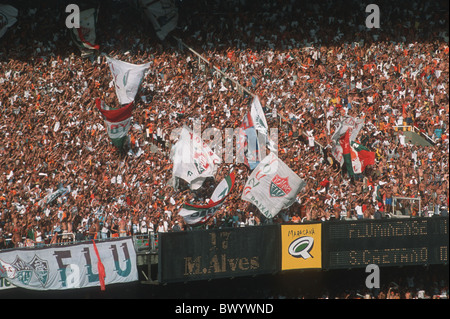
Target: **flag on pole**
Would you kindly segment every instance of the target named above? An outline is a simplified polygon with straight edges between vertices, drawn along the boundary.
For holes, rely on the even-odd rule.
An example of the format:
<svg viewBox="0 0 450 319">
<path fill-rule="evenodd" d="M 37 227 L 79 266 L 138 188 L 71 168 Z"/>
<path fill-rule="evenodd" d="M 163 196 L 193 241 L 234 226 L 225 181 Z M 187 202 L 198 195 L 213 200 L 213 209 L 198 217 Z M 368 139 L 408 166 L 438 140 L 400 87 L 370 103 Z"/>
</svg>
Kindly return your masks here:
<svg viewBox="0 0 450 319">
<path fill-rule="evenodd" d="M 10 5 L 4 4 L 0 4 L 0 38 L 5 34 L 8 28 L 9 28 L 17 22 L 18 10 L 18 9 Z"/>
<path fill-rule="evenodd" d="M 238 153 L 238 157 L 243 155 L 244 164 L 252 170 L 259 164 L 266 154 L 266 148 L 267 146 L 271 152 L 276 152 L 277 150 L 274 142 L 269 139 L 268 126 L 266 118 L 258 97 L 255 96 L 251 105 L 250 112 L 246 114 L 239 130 Z"/>
<path fill-rule="evenodd" d="M 178 9 L 175 4 L 174 0 L 139 0 L 139 3 L 142 9 L 143 8 L 146 15 L 149 19 L 153 26 L 157 35 L 160 40 L 164 40 L 168 34 L 176 28 L 178 20 Z"/>
<path fill-rule="evenodd" d="M 149 67 L 151 63 L 139 64 L 134 64 L 118 60 L 110 57 L 106 57 L 107 62 L 109 66 L 112 75 L 116 94 L 120 104 L 122 105 L 127 104 L 134 102 L 136 95 L 144 77 L 146 71 Z"/>
<path fill-rule="evenodd" d="M 184 204 L 181 210 L 180 209 L 179 215 L 183 217 L 186 223 L 190 225 L 202 224 L 208 221 L 222 205 L 230 193 L 234 185 L 235 181 L 235 176 L 234 172 L 232 172 L 227 176 L 218 184 L 213 193 L 207 205 L 202 205 Z"/>
<path fill-rule="evenodd" d="M 239 134 L 237 144 L 238 144 L 237 151 L 237 162 L 240 163 L 242 162 L 248 167 L 252 170 L 258 165 L 261 160 L 261 155 L 258 138 L 258 135 L 253 123 L 250 113 L 247 113 L 244 118 L 239 129 Z"/>
<path fill-rule="evenodd" d="M 272 152 L 264 158 L 252 172 L 247 181 L 243 190 L 242 199 L 251 203 L 256 206 L 263 215 L 267 218 L 272 218 L 277 215 L 280 211 L 289 207 L 295 202 L 297 194 L 306 186 L 306 182 L 298 176 L 281 160 Z"/>
<path fill-rule="evenodd" d="M 222 162 L 221 158 L 216 155 L 206 143 L 202 141 L 201 137 L 187 127 L 183 126 L 178 140 L 172 148 L 170 156 L 173 162 L 173 175 L 175 179 L 180 178 L 189 183 L 191 189 L 195 190 L 201 187 L 205 179 L 209 177 L 214 177 L 217 171 L 217 165 Z"/>
</svg>

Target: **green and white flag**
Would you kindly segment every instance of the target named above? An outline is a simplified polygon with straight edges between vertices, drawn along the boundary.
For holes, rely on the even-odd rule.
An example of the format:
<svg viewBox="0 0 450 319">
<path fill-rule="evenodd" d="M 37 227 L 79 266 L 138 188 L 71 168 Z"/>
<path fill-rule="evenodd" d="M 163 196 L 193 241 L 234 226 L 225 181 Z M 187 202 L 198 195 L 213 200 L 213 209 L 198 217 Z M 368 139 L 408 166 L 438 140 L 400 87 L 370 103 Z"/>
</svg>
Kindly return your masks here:
<svg viewBox="0 0 450 319">
<path fill-rule="evenodd" d="M 171 153 L 171 158 L 173 162 L 173 174 L 174 178 L 181 178 L 190 184 L 190 188 L 194 190 L 200 188 L 207 177 L 214 177 L 217 171 L 217 165 L 222 162 L 221 158 L 216 155 L 206 143 L 202 141 L 201 137 L 191 131 L 188 127 L 184 126 L 180 133 L 179 139 L 172 148 Z"/>
<path fill-rule="evenodd" d="M 258 97 L 256 95 L 253 99 L 251 106 L 250 114 L 252 121 L 254 127 L 260 136 L 264 137 L 264 143 L 259 143 L 259 146 L 263 149 L 261 149 L 260 153 L 264 153 L 264 146 L 268 146 L 269 150 L 276 153 L 277 152 L 277 148 L 274 142 L 269 139 L 269 130 L 267 121 L 261 104 Z"/>
<path fill-rule="evenodd" d="M 108 106 L 105 102 L 98 98 L 97 97 L 96 101 L 96 106 L 103 116 L 104 122 L 107 128 L 108 136 L 110 137 L 111 141 L 116 147 L 121 148 L 124 144 L 127 138 L 127 136 L 133 120 L 132 113 L 134 107 L 134 103 L 132 102 L 127 105 L 120 108 L 112 108 Z"/>
<path fill-rule="evenodd" d="M 215 189 L 207 205 L 202 205 L 184 204 L 182 208 L 178 214 L 183 217 L 186 223 L 190 225 L 202 224 L 209 220 L 221 206 L 230 193 L 234 185 L 235 180 L 235 176 L 234 172 L 232 172 L 220 182 Z"/>
<path fill-rule="evenodd" d="M 354 118 L 350 116 L 346 116 L 341 119 L 338 123 L 335 131 L 331 138 L 332 144 L 332 149 L 331 151 L 332 155 L 337 162 L 339 162 L 341 166 L 344 164 L 343 150 L 342 146 L 340 142 L 341 138 L 349 131 L 349 141 L 351 142 L 355 140 L 364 125 L 364 119 Z"/>
<path fill-rule="evenodd" d="M 128 104 L 134 101 L 137 93 L 146 71 L 149 67 L 151 63 L 139 64 L 133 64 L 115 59 L 110 57 L 106 57 L 110 70 L 112 74 L 116 94 L 120 104 L 123 105 Z"/>
<path fill-rule="evenodd" d="M 306 186 L 306 182 L 298 176 L 280 159 L 274 153 L 270 153 L 257 166 L 249 177 L 243 190 L 242 199 L 251 203 L 256 206 L 263 215 L 267 218 L 272 218 L 277 215 L 280 211 L 289 207 L 295 202 L 297 194 Z"/>
<path fill-rule="evenodd" d="M 72 28 L 72 33 L 71 31 L 72 38 L 75 43 L 79 48 L 82 52 L 82 56 L 92 54 L 92 50 L 99 50 L 99 45 L 95 44 L 96 40 L 96 28 L 98 17 L 98 11 L 94 8 L 89 8 L 91 9 L 84 10 L 80 12 L 80 28 Z"/>
<path fill-rule="evenodd" d="M 343 151 L 342 157 L 349 176 L 353 176 L 356 174 L 361 174 L 365 169 L 368 165 L 375 165 L 375 152 L 370 151 L 369 149 L 362 145 L 356 142 L 350 140 L 350 131 L 347 131 L 340 139 L 340 144 Z"/>
</svg>

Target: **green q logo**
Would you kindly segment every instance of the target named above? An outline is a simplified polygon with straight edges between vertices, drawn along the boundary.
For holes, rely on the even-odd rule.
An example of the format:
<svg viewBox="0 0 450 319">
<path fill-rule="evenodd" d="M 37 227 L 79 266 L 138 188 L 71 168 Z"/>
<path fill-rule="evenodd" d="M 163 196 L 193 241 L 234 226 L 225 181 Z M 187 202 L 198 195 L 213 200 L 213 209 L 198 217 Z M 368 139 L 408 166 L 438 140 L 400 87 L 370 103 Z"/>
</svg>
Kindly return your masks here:
<svg viewBox="0 0 450 319">
<path fill-rule="evenodd" d="M 307 236 L 303 236 L 294 240 L 289 246 L 288 251 L 290 255 L 296 258 L 301 258 L 305 259 L 309 258 L 313 258 L 313 256 L 309 253 L 313 247 L 314 241 L 315 240 L 311 237 Z"/>
</svg>

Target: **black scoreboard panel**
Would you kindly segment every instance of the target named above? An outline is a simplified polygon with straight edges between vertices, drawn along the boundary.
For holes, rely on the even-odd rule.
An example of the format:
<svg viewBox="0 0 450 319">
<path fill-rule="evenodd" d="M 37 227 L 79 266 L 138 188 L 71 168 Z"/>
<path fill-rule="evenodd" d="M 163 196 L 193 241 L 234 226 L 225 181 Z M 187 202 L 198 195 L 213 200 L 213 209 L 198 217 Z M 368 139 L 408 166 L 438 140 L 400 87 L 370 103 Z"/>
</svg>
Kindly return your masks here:
<svg viewBox="0 0 450 319">
<path fill-rule="evenodd" d="M 265 226 L 216 229 L 192 231 L 160 233 L 159 242 L 159 256 L 158 271 L 159 281 L 164 283 L 173 282 L 185 282 L 199 280 L 205 280 L 276 273 L 280 268 L 280 225 L 263 225 Z"/>
<path fill-rule="evenodd" d="M 446 264 L 448 260 L 448 217 L 433 217 L 428 218 L 393 219 L 373 220 L 339 221 L 323 223 L 323 268 L 328 269 L 344 269 L 365 267 L 369 264 L 375 264 L 381 266 L 418 265 L 435 264 Z"/>
</svg>

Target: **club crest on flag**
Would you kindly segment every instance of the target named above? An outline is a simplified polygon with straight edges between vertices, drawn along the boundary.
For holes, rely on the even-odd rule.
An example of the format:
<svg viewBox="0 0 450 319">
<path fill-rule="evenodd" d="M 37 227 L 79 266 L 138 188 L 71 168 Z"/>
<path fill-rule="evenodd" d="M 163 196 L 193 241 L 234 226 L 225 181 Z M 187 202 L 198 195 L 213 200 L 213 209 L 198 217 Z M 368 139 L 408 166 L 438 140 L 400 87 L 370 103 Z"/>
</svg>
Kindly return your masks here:
<svg viewBox="0 0 450 319">
<path fill-rule="evenodd" d="M 194 163 L 197 170 L 199 174 L 201 174 L 208 169 L 209 165 L 206 158 L 203 153 L 197 152 L 196 152 L 193 157 Z"/>
<path fill-rule="evenodd" d="M 282 178 L 278 174 L 272 179 L 270 187 L 270 196 L 273 197 L 283 197 L 290 193 L 292 189 L 289 184 L 288 177 Z"/>
</svg>

